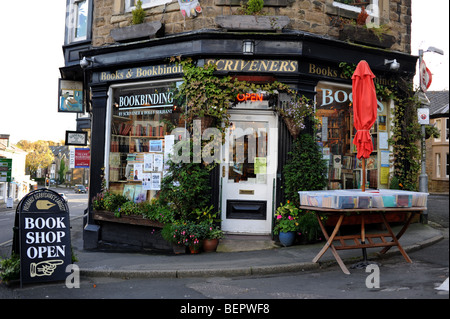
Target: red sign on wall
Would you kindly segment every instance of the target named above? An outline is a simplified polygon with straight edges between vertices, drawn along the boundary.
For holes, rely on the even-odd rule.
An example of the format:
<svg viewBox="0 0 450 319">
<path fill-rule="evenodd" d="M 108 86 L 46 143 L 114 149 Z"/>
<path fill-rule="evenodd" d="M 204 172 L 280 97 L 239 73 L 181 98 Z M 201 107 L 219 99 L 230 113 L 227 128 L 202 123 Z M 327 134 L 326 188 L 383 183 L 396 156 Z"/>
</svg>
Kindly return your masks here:
<svg viewBox="0 0 450 319">
<path fill-rule="evenodd" d="M 90 149 L 86 148 L 76 148 L 75 151 L 75 168 L 89 168 L 90 166 Z"/>
</svg>

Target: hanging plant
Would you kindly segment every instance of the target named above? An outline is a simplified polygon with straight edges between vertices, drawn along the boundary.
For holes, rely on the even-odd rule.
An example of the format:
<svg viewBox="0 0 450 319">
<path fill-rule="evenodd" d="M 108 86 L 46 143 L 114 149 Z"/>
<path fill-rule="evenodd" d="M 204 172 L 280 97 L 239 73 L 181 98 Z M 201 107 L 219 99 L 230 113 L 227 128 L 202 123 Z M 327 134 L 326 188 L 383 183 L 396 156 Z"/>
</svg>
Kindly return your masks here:
<svg viewBox="0 0 450 319">
<path fill-rule="evenodd" d="M 291 90 L 288 90 L 291 96 L 291 100 L 278 110 L 280 114 L 285 122 L 292 136 L 296 138 L 302 130 L 306 128 L 307 121 L 311 121 L 315 122 L 315 116 L 314 118 L 315 111 L 314 102 L 308 99 L 304 96 L 300 97 Z"/>
</svg>

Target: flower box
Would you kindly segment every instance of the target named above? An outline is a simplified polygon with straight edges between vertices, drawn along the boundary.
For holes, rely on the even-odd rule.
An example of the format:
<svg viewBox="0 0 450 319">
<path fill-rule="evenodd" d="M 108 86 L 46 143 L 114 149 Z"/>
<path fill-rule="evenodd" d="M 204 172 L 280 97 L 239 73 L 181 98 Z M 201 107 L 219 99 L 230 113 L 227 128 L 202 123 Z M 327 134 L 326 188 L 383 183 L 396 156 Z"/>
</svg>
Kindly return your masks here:
<svg viewBox="0 0 450 319">
<path fill-rule="evenodd" d="M 155 37 L 163 35 L 164 31 L 164 25 L 159 21 L 153 21 L 153 22 L 138 24 L 120 28 L 118 28 L 111 30 L 111 35 L 115 42 L 124 42 L 155 38 Z"/>
<path fill-rule="evenodd" d="M 114 216 L 114 213 L 107 211 L 94 211 L 93 216 L 94 220 L 100 221 L 104 221 L 118 223 L 135 225 L 152 227 L 163 228 L 164 224 L 157 221 L 147 219 L 140 215 L 133 215 L 117 217 Z"/>
<path fill-rule="evenodd" d="M 273 31 L 280 32 L 284 28 L 290 23 L 290 18 L 286 16 L 267 16 L 245 15 L 222 15 L 216 17 L 215 20 L 216 24 L 221 28 L 231 31 Z"/>
<path fill-rule="evenodd" d="M 376 47 L 389 48 L 395 43 L 396 39 L 394 36 L 384 33 L 377 35 L 373 30 L 369 29 L 364 26 L 352 25 L 344 25 L 342 30 L 340 30 L 339 35 L 339 40 L 348 41 L 348 40 L 357 43 L 369 45 Z"/>
</svg>

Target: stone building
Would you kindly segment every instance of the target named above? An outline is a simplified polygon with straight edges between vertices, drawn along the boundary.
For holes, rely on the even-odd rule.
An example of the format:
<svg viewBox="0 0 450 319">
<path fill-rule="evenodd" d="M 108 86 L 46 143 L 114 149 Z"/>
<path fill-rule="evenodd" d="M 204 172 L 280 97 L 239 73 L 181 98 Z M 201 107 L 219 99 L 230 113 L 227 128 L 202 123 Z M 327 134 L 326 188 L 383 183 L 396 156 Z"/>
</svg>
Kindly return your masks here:
<svg viewBox="0 0 450 319">
<path fill-rule="evenodd" d="M 318 140 L 329 165 L 329 189 L 358 188 L 361 183 L 361 171 L 351 143 L 353 133 L 351 107 L 351 80 L 342 68 L 366 59 L 376 76 L 376 84 L 393 84 L 393 77 L 400 75 L 412 81 L 418 57 L 411 55 L 411 0 L 373 0 L 363 1 L 329 0 L 265 0 L 261 14 L 245 14 L 239 0 L 143 0 L 144 24 L 132 25 L 132 11 L 135 7 L 135 0 L 67 0 L 66 39 L 64 46 L 65 64 L 61 69 L 61 78 L 83 82 L 89 117 L 80 117 L 78 123 L 91 128 L 91 154 L 90 199 L 101 190 L 103 170 L 107 186 L 117 192 L 140 189 L 142 182 L 127 178 L 131 165 L 140 173 L 148 158 L 159 159 L 175 139 L 163 120 L 177 121 L 180 114 L 173 111 L 175 104 L 170 98 L 183 79 L 182 69 L 168 61 L 172 57 L 190 58 L 198 64 L 216 63 L 218 75 L 228 75 L 253 83 L 270 83 L 277 81 L 285 84 L 316 103 L 316 116 L 322 125 Z M 272 134 L 258 135 L 257 139 L 265 140 L 261 154 L 263 166 L 245 165 L 250 163 L 230 163 L 221 165 L 211 173 L 212 203 L 221 212 L 222 228 L 227 232 L 266 235 L 272 233 L 272 218 L 276 205 L 284 200 L 282 185 L 282 171 L 292 145 L 293 139 L 284 121 L 274 110 L 289 99 L 281 95 L 242 104 L 238 98 L 230 112 L 232 123 L 242 129 L 249 128 L 262 131 L 269 127 Z M 377 122 L 372 132 L 375 143 L 368 170 L 370 187 L 388 188 L 390 168 L 388 159 L 391 150 L 388 144 L 394 101 L 379 101 Z M 95 238 L 90 242 L 114 237 L 117 227 L 95 219 L 91 211 L 85 238 Z M 164 175 L 164 167 L 154 165 L 150 174 L 156 181 L 156 188 L 144 192 L 148 200 L 157 194 L 157 183 Z M 223 147 L 224 158 L 234 151 Z"/>
</svg>

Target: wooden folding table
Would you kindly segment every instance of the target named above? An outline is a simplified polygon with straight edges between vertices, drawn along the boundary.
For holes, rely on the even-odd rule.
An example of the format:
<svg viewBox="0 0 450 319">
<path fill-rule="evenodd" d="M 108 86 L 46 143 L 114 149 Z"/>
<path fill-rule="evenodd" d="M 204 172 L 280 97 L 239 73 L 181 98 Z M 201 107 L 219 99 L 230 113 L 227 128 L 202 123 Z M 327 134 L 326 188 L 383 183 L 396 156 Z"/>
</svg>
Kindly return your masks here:
<svg viewBox="0 0 450 319">
<path fill-rule="evenodd" d="M 340 267 L 345 274 L 351 274 L 336 251 L 339 250 L 384 247 L 380 252 L 382 254 L 386 253 L 392 246 L 397 246 L 400 252 L 408 263 L 413 263 L 402 247 L 399 242 L 400 237 L 404 234 L 416 214 L 420 214 L 428 208 L 424 207 L 396 208 L 370 208 L 362 209 L 358 208 L 350 209 L 337 209 L 307 206 L 299 206 L 300 209 L 312 211 L 316 212 L 316 216 L 324 236 L 327 241 L 323 247 L 313 260 L 315 264 L 330 247 L 332 253 Z M 360 234 L 341 236 L 337 235 L 343 220 L 346 216 L 350 216 L 356 214 L 361 215 L 361 230 Z M 365 217 L 369 214 L 376 214 L 380 216 L 386 228 L 387 232 L 366 234 L 365 229 Z M 397 235 L 394 234 L 386 218 L 385 214 L 390 212 L 401 213 L 410 213 L 409 217 Z M 320 215 L 328 215 L 334 214 L 339 216 L 338 220 L 330 236 L 329 237 Z M 337 245 L 333 244 L 334 241 L 339 241 Z M 347 241 L 353 241 L 350 245 Z M 375 241 L 376 237 L 380 240 Z M 385 238 L 391 238 L 390 241 Z"/>
</svg>

